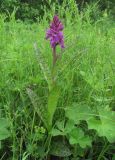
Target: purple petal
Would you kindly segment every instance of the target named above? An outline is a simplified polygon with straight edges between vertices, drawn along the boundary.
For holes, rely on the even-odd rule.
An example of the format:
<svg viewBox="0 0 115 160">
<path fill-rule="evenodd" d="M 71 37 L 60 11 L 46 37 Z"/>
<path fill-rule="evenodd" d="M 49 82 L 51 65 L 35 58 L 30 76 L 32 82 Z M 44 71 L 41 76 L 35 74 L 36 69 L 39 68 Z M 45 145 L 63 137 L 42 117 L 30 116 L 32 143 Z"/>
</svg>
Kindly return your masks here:
<svg viewBox="0 0 115 160">
<path fill-rule="evenodd" d="M 55 45 L 60 45 L 61 48 L 64 48 L 64 39 L 63 32 L 62 31 L 64 27 L 63 26 L 63 25 L 59 19 L 57 15 L 55 15 L 51 24 L 50 23 L 50 27 L 46 32 L 46 39 L 49 39 L 50 41 L 51 47 L 53 48 L 57 46 Z"/>
</svg>

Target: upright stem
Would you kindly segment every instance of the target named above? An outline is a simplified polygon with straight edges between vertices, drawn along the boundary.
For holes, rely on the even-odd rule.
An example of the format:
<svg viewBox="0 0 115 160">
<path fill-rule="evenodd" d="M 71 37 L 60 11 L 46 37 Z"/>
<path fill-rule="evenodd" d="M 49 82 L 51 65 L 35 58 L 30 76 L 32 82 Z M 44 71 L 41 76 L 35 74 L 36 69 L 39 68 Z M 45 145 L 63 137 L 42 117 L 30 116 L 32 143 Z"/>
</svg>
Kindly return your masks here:
<svg viewBox="0 0 115 160">
<path fill-rule="evenodd" d="M 57 60 L 56 47 L 54 47 L 53 50 L 53 68 L 55 65 Z"/>
</svg>

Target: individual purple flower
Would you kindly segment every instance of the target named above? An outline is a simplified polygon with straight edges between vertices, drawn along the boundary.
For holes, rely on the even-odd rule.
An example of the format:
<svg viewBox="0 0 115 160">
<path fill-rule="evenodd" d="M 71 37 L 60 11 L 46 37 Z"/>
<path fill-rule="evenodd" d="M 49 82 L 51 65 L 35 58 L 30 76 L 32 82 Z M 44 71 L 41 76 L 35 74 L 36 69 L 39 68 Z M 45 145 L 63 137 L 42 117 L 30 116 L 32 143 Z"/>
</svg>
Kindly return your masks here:
<svg viewBox="0 0 115 160">
<path fill-rule="evenodd" d="M 64 39 L 63 32 L 62 31 L 64 27 L 63 26 L 63 25 L 59 19 L 57 15 L 55 15 L 49 29 L 47 30 L 46 35 L 46 39 L 49 39 L 50 41 L 51 46 L 54 50 L 58 44 L 59 46 L 60 44 L 61 48 L 64 48 Z"/>
</svg>

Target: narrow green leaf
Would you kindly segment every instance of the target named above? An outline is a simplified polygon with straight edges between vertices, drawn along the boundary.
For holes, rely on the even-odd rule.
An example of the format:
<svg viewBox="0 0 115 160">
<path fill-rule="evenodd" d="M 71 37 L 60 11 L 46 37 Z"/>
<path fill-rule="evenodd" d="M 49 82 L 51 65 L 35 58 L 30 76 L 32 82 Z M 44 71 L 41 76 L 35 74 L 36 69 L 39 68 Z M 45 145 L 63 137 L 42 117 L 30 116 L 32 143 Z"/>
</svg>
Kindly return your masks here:
<svg viewBox="0 0 115 160">
<path fill-rule="evenodd" d="M 50 92 L 49 94 L 48 101 L 48 109 L 47 107 L 48 115 L 48 124 L 50 129 L 52 125 L 53 114 L 54 115 L 56 109 L 59 96 L 59 92 L 60 94 L 59 89 L 56 85 Z"/>
</svg>

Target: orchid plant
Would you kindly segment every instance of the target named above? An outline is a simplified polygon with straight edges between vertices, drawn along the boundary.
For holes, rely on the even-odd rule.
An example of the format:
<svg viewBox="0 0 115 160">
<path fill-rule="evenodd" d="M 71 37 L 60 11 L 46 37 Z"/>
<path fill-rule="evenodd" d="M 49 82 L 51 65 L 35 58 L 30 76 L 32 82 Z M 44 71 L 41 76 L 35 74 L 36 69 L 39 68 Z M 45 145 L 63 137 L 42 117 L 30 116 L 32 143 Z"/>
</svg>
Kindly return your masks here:
<svg viewBox="0 0 115 160">
<path fill-rule="evenodd" d="M 44 75 L 44 77 L 48 84 L 48 87 L 49 91 L 47 105 L 43 107 L 45 107 L 45 113 L 41 111 L 40 107 L 39 109 L 37 102 L 36 104 L 38 98 L 36 94 L 29 88 L 27 88 L 27 93 L 34 107 L 36 112 L 40 118 L 43 123 L 44 127 L 46 128 L 48 132 L 48 136 L 45 145 L 45 149 L 46 147 L 48 151 L 48 147 L 51 141 L 53 124 L 53 119 L 57 106 L 58 101 L 60 94 L 60 88 L 57 82 L 55 71 L 56 64 L 59 59 L 61 58 L 61 54 L 57 54 L 56 47 L 60 45 L 61 51 L 65 48 L 64 42 L 64 38 L 63 31 L 64 27 L 62 23 L 57 15 L 56 14 L 53 18 L 53 20 L 50 25 L 49 29 L 47 29 L 45 39 L 50 41 L 50 43 L 52 50 L 52 54 L 53 58 L 52 63 L 52 70 L 51 72 L 47 64 L 44 60 L 44 58 L 42 54 L 36 44 L 34 46 L 37 59 L 41 69 Z"/>
<path fill-rule="evenodd" d="M 51 127 L 52 129 L 52 124 L 53 118 L 57 105 L 60 92 L 60 88 L 57 83 L 54 73 L 50 71 L 48 66 L 46 66 L 46 64 L 43 59 L 42 55 L 36 44 L 35 45 L 35 49 L 38 60 L 41 68 L 44 74 L 44 76 L 46 80 L 48 83 L 49 92 L 47 108 L 47 116 L 45 116 L 45 121 L 44 118 L 41 118 L 47 129 L 50 133 Z M 62 23 L 57 15 L 56 14 L 53 18 L 53 20 L 50 25 L 49 30 L 48 28 L 46 32 L 46 36 L 45 38 L 50 41 L 50 43 L 52 50 L 53 61 L 52 62 L 52 68 L 53 72 L 55 70 L 55 66 L 58 59 L 60 59 L 61 55 L 57 54 L 56 47 L 59 45 L 62 51 L 65 47 L 64 42 L 64 38 L 63 31 L 64 27 Z M 30 89 L 27 90 L 27 91 L 31 98 L 31 96 Z M 43 117 L 41 116 L 43 115 L 39 114 L 40 117 Z"/>
<path fill-rule="evenodd" d="M 50 28 L 47 30 L 46 35 L 46 39 L 49 40 L 50 40 L 50 44 L 52 49 L 53 60 L 52 65 L 53 63 L 53 69 L 55 69 L 55 67 L 56 63 L 59 58 L 59 56 L 56 51 L 56 48 L 59 44 L 62 50 L 65 46 L 64 45 L 64 39 L 63 32 L 62 32 L 64 28 L 62 22 L 60 21 L 58 16 L 56 15 L 55 15 L 51 24 L 50 23 Z M 49 92 L 48 105 L 48 128 L 52 129 L 52 124 L 53 116 L 55 112 L 58 101 L 59 96 L 60 92 L 60 89 L 55 80 L 55 75 L 52 74 L 51 77 L 52 75 L 52 89 L 50 93 Z"/>
</svg>

